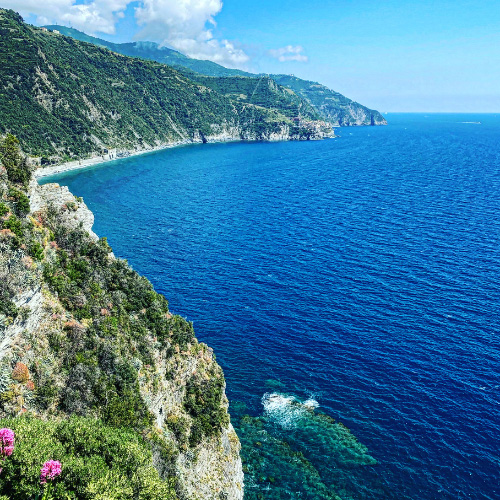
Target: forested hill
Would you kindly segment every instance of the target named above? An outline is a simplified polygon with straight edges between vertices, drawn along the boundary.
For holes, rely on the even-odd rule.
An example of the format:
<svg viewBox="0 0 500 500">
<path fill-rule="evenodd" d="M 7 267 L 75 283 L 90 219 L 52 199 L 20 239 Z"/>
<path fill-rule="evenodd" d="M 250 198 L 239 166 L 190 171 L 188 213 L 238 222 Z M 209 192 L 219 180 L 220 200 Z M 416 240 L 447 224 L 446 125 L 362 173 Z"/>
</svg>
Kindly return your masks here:
<svg viewBox="0 0 500 500">
<path fill-rule="evenodd" d="M 279 84 L 291 89 L 298 95 L 302 97 L 314 108 L 321 118 L 328 121 L 335 126 L 373 125 L 383 125 L 387 122 L 379 112 L 362 105 L 327 87 L 316 82 L 304 80 L 293 75 L 274 74 L 276 75 L 264 75 L 271 78 Z M 75 29 L 56 25 L 45 26 L 51 30 L 57 30 L 78 40 L 84 41 L 108 48 L 118 53 L 164 63 L 172 66 L 184 73 L 185 69 L 189 70 L 190 79 L 192 76 L 191 71 L 210 77 L 236 77 L 241 76 L 258 78 L 262 76 L 235 69 L 229 69 L 210 61 L 190 58 L 179 52 L 152 42 L 114 43 L 87 35 Z M 218 82 L 211 80 L 211 86 L 217 86 L 221 93 L 226 94 L 231 93 L 231 89 L 243 83 L 241 79 L 232 82 L 230 78 L 225 78 Z M 245 83 L 251 86 L 251 81 Z"/>
<path fill-rule="evenodd" d="M 318 120 L 322 119 L 322 115 L 309 102 L 287 87 L 277 84 L 275 80 L 267 76 L 262 76 L 258 78 L 251 78 L 243 76 L 234 76 L 212 77 L 203 75 L 184 69 L 179 68 L 179 71 L 192 80 L 212 89 L 232 99 L 242 103 L 248 103 L 269 109 L 276 109 L 286 116 L 292 118 L 300 116 Z"/>
<path fill-rule="evenodd" d="M 384 125 L 387 123 L 384 117 L 378 111 L 370 109 L 316 82 L 303 80 L 292 75 L 270 75 L 277 83 L 294 91 L 297 95 L 302 97 L 310 103 L 317 111 L 322 118 L 332 123 L 341 126 L 370 125 Z"/>
<path fill-rule="evenodd" d="M 198 73 L 209 76 L 241 76 L 256 77 L 254 74 L 236 69 L 226 68 L 212 61 L 195 59 L 186 56 L 180 52 L 158 44 L 153 42 L 146 41 L 142 41 L 123 43 L 114 43 L 96 37 L 90 36 L 76 29 L 57 25 L 47 25 L 46 28 L 52 31 L 56 30 L 63 34 L 76 39 L 104 47 L 124 55 L 160 62 L 174 67 L 187 68 Z"/>
<path fill-rule="evenodd" d="M 157 62 L 127 57 L 98 46 L 25 24 L 20 16 L 13 11 L 0 9 L 0 135 L 9 132 L 17 135 L 25 152 L 59 161 L 77 157 L 81 158 L 109 148 L 128 150 L 146 149 L 175 141 L 202 141 L 222 139 L 297 139 L 321 137 L 328 130 L 320 124 L 313 123 L 317 115 L 304 112 L 299 122 L 290 118 L 288 103 L 268 109 L 262 106 L 231 99 L 211 88 L 192 81 L 171 67 Z M 290 97 L 294 102 L 300 102 L 301 98 L 291 92 Z"/>
</svg>

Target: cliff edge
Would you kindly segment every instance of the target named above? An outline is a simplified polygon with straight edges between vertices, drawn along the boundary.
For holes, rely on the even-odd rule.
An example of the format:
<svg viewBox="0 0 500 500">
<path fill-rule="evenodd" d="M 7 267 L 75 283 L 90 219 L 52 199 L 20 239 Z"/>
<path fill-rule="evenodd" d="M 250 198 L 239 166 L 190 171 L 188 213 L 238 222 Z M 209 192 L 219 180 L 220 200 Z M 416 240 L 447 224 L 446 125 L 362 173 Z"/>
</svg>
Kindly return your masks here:
<svg viewBox="0 0 500 500">
<path fill-rule="evenodd" d="M 72 195 L 67 188 L 52 184 L 40 186 L 34 181 L 13 137 L 9 135 L 0 146 L 4 165 L 0 167 L 0 418 L 21 422 L 35 420 L 59 423 L 75 417 L 94 420 L 104 426 L 133 432 L 150 451 L 156 484 L 167 484 L 169 493 L 161 498 L 186 499 L 242 500 L 243 496 L 243 478 L 239 441 L 230 422 L 223 374 L 209 347 L 196 340 L 191 323 L 169 311 L 166 299 L 154 291 L 150 283 L 131 269 L 124 260 L 116 259 L 104 237 L 100 239 L 92 232 L 93 215 L 82 200 Z M 74 498 L 85 498 L 90 485 L 81 485 L 69 476 L 65 479 L 63 466 L 62 484 Z M 9 469 L 15 461 L 6 461 L 6 471 L 0 479 L 0 495 L 9 491 Z M 140 498 L 112 492 L 116 484 L 103 487 L 109 498 Z M 20 473 L 29 486 L 31 480 Z"/>
</svg>

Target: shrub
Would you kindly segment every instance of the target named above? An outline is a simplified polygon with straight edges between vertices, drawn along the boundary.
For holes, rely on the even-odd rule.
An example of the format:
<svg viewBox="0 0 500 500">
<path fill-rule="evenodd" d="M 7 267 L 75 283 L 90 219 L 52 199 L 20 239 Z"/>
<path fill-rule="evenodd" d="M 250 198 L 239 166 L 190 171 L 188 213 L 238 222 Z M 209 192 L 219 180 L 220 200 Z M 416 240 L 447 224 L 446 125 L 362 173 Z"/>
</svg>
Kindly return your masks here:
<svg viewBox="0 0 500 500">
<path fill-rule="evenodd" d="M 34 258 L 34 259 L 38 261 L 42 261 L 44 256 L 44 253 L 42 245 L 38 242 L 34 242 L 30 245 L 29 252 L 30 256 Z"/>
<path fill-rule="evenodd" d="M 201 442 L 204 436 L 209 437 L 220 434 L 223 426 L 227 426 L 229 419 L 225 408 L 222 403 L 224 388 L 224 379 L 222 374 L 211 373 L 209 380 L 198 381 L 190 379 L 186 387 L 186 393 L 184 401 L 184 408 L 193 418 L 193 422 L 189 439 L 190 445 L 195 446 Z"/>
<path fill-rule="evenodd" d="M 4 229 L 8 229 L 14 233 L 18 238 L 22 239 L 23 237 L 23 230 L 21 221 L 14 215 L 11 215 L 7 220 L 3 221 L 2 225 Z"/>
<path fill-rule="evenodd" d="M 21 184 L 26 188 L 32 176 L 31 170 L 25 158 L 21 155 L 21 152 L 18 139 L 11 134 L 8 134 L 0 143 L 0 160 L 7 170 L 8 179 L 12 182 Z"/>
<path fill-rule="evenodd" d="M 146 428 L 152 425 L 154 418 L 146 406 L 139 393 L 139 389 L 138 386 L 133 390 L 128 389 L 121 394 L 114 396 L 104 409 L 104 420 L 109 424 L 115 427 L 131 427 L 139 429 Z"/>
<path fill-rule="evenodd" d="M 30 210 L 29 198 L 21 191 L 17 189 L 10 188 L 8 194 L 9 196 L 15 204 L 15 211 L 18 216 L 22 217 L 28 214 Z"/>
<path fill-rule="evenodd" d="M 24 363 L 18 362 L 17 362 L 14 369 L 12 373 L 12 378 L 17 381 L 21 383 L 24 383 L 28 381 L 30 377 L 30 374 L 28 368 Z"/>
<path fill-rule="evenodd" d="M 12 300 L 12 299 L 7 290 L 0 288 L 0 314 L 4 314 L 5 316 L 10 317 L 15 319 L 19 313 L 19 309 Z"/>
<path fill-rule="evenodd" d="M 118 429 L 107 426 L 101 421 L 89 418 L 75 417 L 60 422 L 46 421 L 28 417 L 0 420 L 0 425 L 11 428 L 15 433 L 15 444 L 14 451 L 3 464 L 3 470 L 0 476 L 0 495 L 6 495 L 11 500 L 25 500 L 33 497 L 40 492 L 40 469 L 44 463 L 50 460 L 62 463 L 61 475 L 54 481 L 52 492 L 53 498 L 66 498 L 83 500 L 108 499 L 173 500 L 177 498 L 173 489 L 171 481 L 161 479 L 152 464 L 152 454 L 150 446 L 141 436 L 129 429 Z"/>
<path fill-rule="evenodd" d="M 189 427 L 187 419 L 185 417 L 174 415 L 169 415 L 166 420 L 166 425 L 172 432 L 181 446 L 187 444 L 188 431 Z"/>
</svg>

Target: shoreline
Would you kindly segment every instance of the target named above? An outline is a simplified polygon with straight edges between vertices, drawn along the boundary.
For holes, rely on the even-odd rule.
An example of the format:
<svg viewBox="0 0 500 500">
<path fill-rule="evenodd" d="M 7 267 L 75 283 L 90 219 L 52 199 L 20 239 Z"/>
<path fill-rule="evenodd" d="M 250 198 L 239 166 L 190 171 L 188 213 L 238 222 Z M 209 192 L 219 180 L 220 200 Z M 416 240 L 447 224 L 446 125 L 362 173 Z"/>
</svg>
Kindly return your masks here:
<svg viewBox="0 0 500 500">
<path fill-rule="evenodd" d="M 47 167 L 38 167 L 33 173 L 36 180 L 54 175 L 99 165 L 105 163 L 141 155 L 160 151 L 184 145 L 194 144 L 198 144 L 198 141 L 186 140 L 163 144 L 148 149 L 129 151 L 124 151 L 125 155 L 105 158 L 109 155 L 98 156 L 82 160 L 77 160 Z M 222 142 L 229 142 L 227 141 L 219 141 Z"/>
<path fill-rule="evenodd" d="M 114 161 L 150 153 L 158 152 L 164 150 L 181 146 L 208 143 L 249 142 L 260 142 L 257 140 L 247 140 L 230 136 L 222 136 L 212 140 L 208 139 L 205 141 L 201 140 L 190 140 L 186 139 L 163 144 L 148 149 L 138 150 L 122 150 L 119 156 L 110 157 L 107 155 L 98 156 L 82 160 L 75 160 L 61 164 L 44 167 L 38 167 L 33 173 L 34 178 L 37 180 L 59 174 L 90 167 Z M 279 138 L 277 139 L 271 139 L 265 142 L 273 142 L 292 141 L 295 139 L 285 138 Z M 308 139 L 311 140 L 321 140 L 338 137 L 334 133 L 330 136 L 325 136 L 319 139 Z"/>
</svg>

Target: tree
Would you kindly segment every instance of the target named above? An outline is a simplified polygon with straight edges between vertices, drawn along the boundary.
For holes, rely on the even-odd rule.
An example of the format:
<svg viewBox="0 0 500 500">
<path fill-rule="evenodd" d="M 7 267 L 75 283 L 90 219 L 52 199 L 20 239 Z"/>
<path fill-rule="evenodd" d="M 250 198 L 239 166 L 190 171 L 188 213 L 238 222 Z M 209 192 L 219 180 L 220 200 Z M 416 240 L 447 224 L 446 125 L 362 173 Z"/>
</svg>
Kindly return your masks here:
<svg viewBox="0 0 500 500">
<path fill-rule="evenodd" d="M 7 171 L 8 179 L 12 182 L 21 184 L 26 188 L 31 178 L 31 170 L 25 158 L 21 153 L 19 141 L 13 134 L 8 134 L 0 143 L 0 160 Z"/>
</svg>

